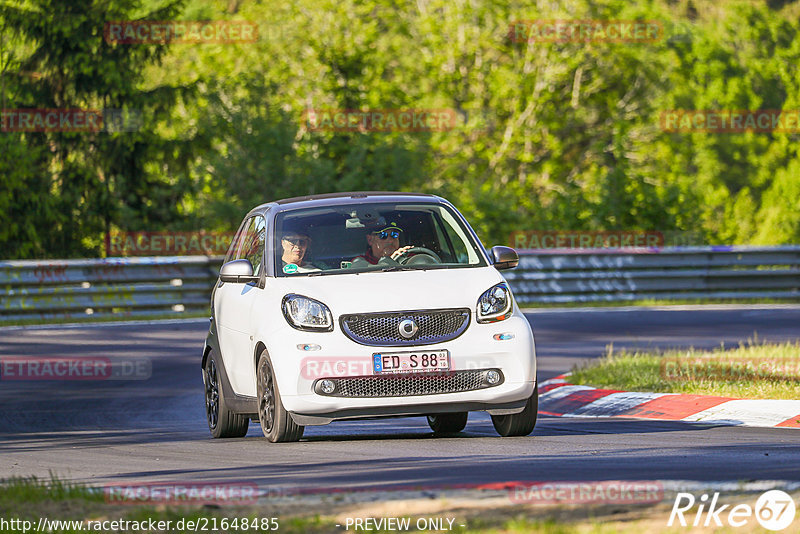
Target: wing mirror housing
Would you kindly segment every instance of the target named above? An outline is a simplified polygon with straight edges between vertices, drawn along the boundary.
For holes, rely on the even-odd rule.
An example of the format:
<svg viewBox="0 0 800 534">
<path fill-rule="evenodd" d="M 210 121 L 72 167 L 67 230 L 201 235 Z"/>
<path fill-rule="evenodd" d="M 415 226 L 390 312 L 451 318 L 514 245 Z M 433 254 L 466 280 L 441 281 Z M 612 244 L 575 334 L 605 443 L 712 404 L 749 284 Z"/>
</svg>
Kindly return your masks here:
<svg viewBox="0 0 800 534">
<path fill-rule="evenodd" d="M 259 282 L 259 277 L 253 274 L 254 270 L 252 265 L 248 259 L 239 259 L 225 263 L 220 270 L 220 279 L 222 282 L 239 283 Z"/>
<path fill-rule="evenodd" d="M 499 270 L 512 269 L 518 266 L 519 261 L 519 257 L 516 251 L 510 247 L 500 246 L 495 246 L 490 249 L 494 267 Z"/>
</svg>

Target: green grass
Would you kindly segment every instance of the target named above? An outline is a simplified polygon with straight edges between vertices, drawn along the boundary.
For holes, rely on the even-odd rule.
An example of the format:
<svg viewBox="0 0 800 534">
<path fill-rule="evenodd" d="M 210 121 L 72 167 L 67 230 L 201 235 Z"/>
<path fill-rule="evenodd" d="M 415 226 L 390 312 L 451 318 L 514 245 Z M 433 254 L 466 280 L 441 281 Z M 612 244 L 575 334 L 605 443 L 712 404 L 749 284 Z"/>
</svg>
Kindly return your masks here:
<svg viewBox="0 0 800 534">
<path fill-rule="evenodd" d="M 36 527 L 39 517 L 63 521 L 80 520 L 122 520 L 139 522 L 154 521 L 171 521 L 172 532 L 182 532 L 187 530 L 176 530 L 175 525 L 180 521 L 199 521 L 210 529 L 213 524 L 220 525 L 224 517 L 229 523 L 234 519 L 278 518 L 279 532 L 319 534 L 340 534 L 343 529 L 336 518 L 317 515 L 300 517 L 282 513 L 267 504 L 258 506 L 230 507 L 188 505 L 184 506 L 121 505 L 117 503 L 107 503 L 102 492 L 82 485 L 64 481 L 52 476 L 49 481 L 40 480 L 35 477 L 15 478 L 0 481 L 0 518 L 28 520 Z M 561 533 L 574 532 L 574 528 L 551 519 L 539 520 L 505 515 L 494 518 L 476 518 L 466 521 L 467 529 L 456 525 L 452 532 L 550 532 Z M 245 530 L 241 528 L 227 532 L 267 532 L 261 528 Z M 61 528 L 58 532 L 68 534 L 83 532 L 73 528 Z M 3 532 L 22 532 L 21 529 L 8 529 Z M 415 524 L 416 519 L 411 519 L 411 525 Z M 462 519 L 455 524 L 466 522 Z M 375 532 L 392 532 L 384 530 Z"/>
<path fill-rule="evenodd" d="M 84 522 L 88 520 L 171 521 L 170 532 L 188 532 L 186 528 L 179 530 L 175 528 L 178 521 L 206 520 L 207 531 L 211 531 L 214 519 L 219 527 L 224 517 L 229 522 L 235 519 L 278 518 L 279 532 L 294 534 L 342 534 L 344 517 L 410 517 L 413 532 L 418 517 L 455 518 L 452 533 L 492 533 L 605 534 L 651 532 L 676 532 L 665 526 L 671 506 L 671 498 L 653 505 L 625 505 L 619 504 L 538 506 L 512 505 L 476 510 L 445 508 L 430 514 L 415 514 L 366 512 L 353 504 L 343 503 L 337 507 L 323 501 L 312 510 L 300 503 L 290 504 L 294 511 L 282 510 L 278 504 L 269 501 L 249 506 L 155 506 L 123 505 L 105 502 L 103 493 L 81 485 L 62 481 L 52 476 L 49 481 L 41 481 L 34 477 L 0 480 L 0 517 L 6 520 L 19 519 L 31 521 L 34 529 L 40 517 L 61 521 L 78 520 Z M 269 532 L 265 530 L 223 529 L 219 528 L 214 532 Z M 56 532 L 67 534 L 88 531 L 63 528 Z M 20 529 L 5 529 L 4 532 L 21 532 Z M 361 503 L 368 508 L 375 503 Z M 756 496 L 750 495 L 747 499 L 754 501 Z M 384 530 L 370 532 L 397 532 Z"/>
<path fill-rule="evenodd" d="M 751 341 L 732 349 L 719 348 L 712 351 L 690 350 L 673 350 L 661 352 L 615 350 L 610 346 L 605 356 L 594 362 L 574 368 L 569 380 L 573 384 L 591 385 L 596 387 L 632 391 L 682 393 L 748 398 L 775 399 L 800 399 L 800 342 L 772 343 L 761 343 Z"/>
<path fill-rule="evenodd" d="M 173 525 L 182 519 L 188 521 L 206 518 L 209 528 L 215 518 L 218 524 L 222 519 L 246 518 L 279 517 L 280 532 L 299 533 L 308 532 L 312 534 L 327 532 L 338 532 L 342 530 L 335 526 L 335 521 L 315 517 L 283 518 L 269 510 L 257 510 L 252 507 L 228 507 L 191 505 L 181 506 L 148 505 L 144 506 L 106 502 L 103 492 L 83 485 L 61 480 L 51 475 L 49 482 L 35 477 L 17 477 L 0 481 L 0 518 L 29 520 L 36 525 L 40 516 L 53 520 L 90 520 L 119 519 L 142 522 L 153 518 L 154 522 L 171 520 Z M 68 534 L 87 531 L 63 528 L 57 532 Z M 240 530 L 229 532 L 265 532 L 260 529 Z M 22 532 L 12 529 L 3 532 Z"/>
<path fill-rule="evenodd" d="M 24 502 L 29 503 L 33 502 L 52 501 L 79 500 L 103 502 L 103 494 L 91 490 L 83 486 L 61 480 L 52 475 L 49 481 L 40 480 L 35 477 L 17 477 L 6 480 L 0 481 L 0 510 L 4 510 L 7 506 Z"/>
</svg>

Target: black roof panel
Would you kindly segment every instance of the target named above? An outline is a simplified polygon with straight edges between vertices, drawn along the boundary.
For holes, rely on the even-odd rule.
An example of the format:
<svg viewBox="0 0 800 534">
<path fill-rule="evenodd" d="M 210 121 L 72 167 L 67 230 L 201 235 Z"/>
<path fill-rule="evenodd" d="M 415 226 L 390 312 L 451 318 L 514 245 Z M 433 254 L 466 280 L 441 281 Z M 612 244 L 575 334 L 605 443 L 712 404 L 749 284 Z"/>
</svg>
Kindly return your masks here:
<svg viewBox="0 0 800 534">
<path fill-rule="evenodd" d="M 321 199 L 344 198 L 350 197 L 355 199 L 362 198 L 366 198 L 370 196 L 415 196 L 435 198 L 435 195 L 429 194 L 388 191 L 370 191 L 366 192 L 349 192 L 327 193 L 317 194 L 290 198 L 274 201 L 277 205 L 283 205 L 297 202 L 301 202 Z"/>
</svg>

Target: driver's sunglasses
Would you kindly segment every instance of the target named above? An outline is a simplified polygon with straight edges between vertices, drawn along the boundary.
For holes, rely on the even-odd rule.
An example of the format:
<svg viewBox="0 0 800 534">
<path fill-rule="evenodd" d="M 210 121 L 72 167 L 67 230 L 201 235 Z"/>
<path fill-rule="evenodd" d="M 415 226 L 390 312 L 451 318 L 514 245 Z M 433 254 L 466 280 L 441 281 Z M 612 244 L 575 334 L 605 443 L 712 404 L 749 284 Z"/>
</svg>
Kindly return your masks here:
<svg viewBox="0 0 800 534">
<path fill-rule="evenodd" d="M 308 244 L 309 239 L 305 238 L 289 237 L 285 237 L 282 239 L 294 245 L 296 245 L 300 247 L 306 247 Z"/>
<path fill-rule="evenodd" d="M 397 230 L 385 231 L 385 230 L 379 232 L 375 234 L 379 239 L 384 240 L 390 237 L 394 239 L 400 237 L 400 232 Z"/>
</svg>

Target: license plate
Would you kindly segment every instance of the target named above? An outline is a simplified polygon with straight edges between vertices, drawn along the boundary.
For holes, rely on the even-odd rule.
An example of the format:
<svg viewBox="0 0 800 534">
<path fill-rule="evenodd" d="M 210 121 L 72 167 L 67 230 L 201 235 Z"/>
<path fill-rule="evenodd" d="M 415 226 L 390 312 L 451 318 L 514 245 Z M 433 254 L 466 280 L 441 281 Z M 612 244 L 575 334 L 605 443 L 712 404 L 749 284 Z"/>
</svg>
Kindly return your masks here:
<svg viewBox="0 0 800 534">
<path fill-rule="evenodd" d="M 375 374 L 406 373 L 441 371 L 449 371 L 450 367 L 449 355 L 449 351 L 445 350 L 433 350 L 429 351 L 408 352 L 396 353 L 379 353 L 373 354 L 373 368 Z"/>
</svg>

